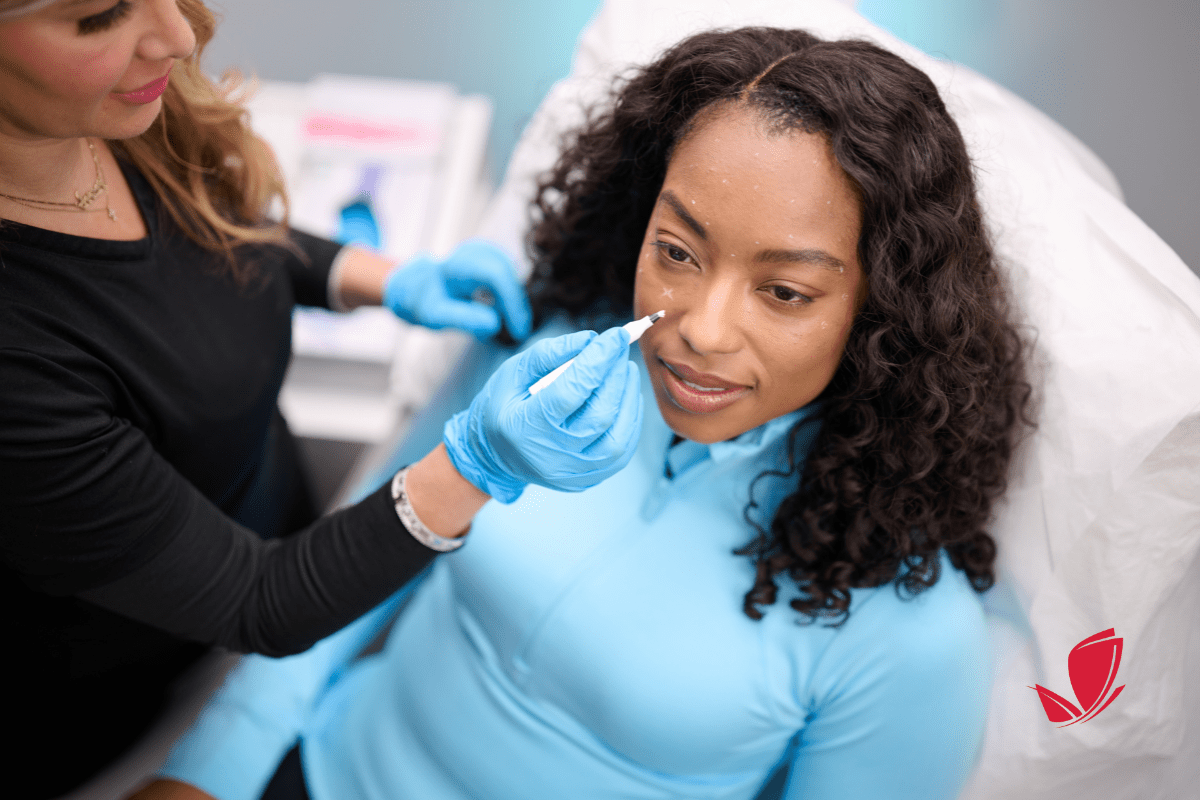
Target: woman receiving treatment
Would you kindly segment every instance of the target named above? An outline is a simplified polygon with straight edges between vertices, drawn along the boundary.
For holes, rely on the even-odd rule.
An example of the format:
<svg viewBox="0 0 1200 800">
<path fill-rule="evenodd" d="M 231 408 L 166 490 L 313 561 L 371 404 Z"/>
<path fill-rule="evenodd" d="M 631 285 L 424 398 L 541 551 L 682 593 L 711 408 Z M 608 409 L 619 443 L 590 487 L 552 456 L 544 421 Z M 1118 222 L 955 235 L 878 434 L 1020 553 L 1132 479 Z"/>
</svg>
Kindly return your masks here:
<svg viewBox="0 0 1200 800">
<path fill-rule="evenodd" d="M 290 352 L 292 306 L 384 303 L 408 321 L 491 336 L 504 320 L 518 337 L 530 328 L 527 300 L 506 258 L 490 244 L 468 242 L 444 262 L 421 257 L 400 268 L 380 255 L 303 234 L 265 216 L 283 189 L 267 149 L 244 125 L 244 113 L 200 71 L 200 51 L 213 34 L 213 17 L 199 0 L 0 0 L 0 589 L 8 615 L 5 643 L 6 726 L 17 736 L 6 752 L 6 796 L 55 797 L 80 783 L 128 747 L 156 715 L 173 679 L 212 646 L 279 655 L 300 652 L 386 599 L 442 551 L 454 548 L 486 496 L 478 486 L 542 482 L 564 489 L 583 489 L 625 464 L 636 440 L 642 404 L 635 377 L 622 334 L 544 342 L 506 368 L 540 374 L 577 353 L 573 380 L 560 380 L 532 401 L 494 390 L 478 412 L 472 447 L 453 457 L 475 482 L 465 481 L 441 446 L 354 506 L 317 520 L 277 400 Z M 507 458 L 476 463 L 480 441 L 503 448 Z M 468 301 L 476 287 L 488 287 L 499 300 L 495 309 Z M 443 533 L 439 538 L 405 524 L 411 509 Z M 528 407 L 543 413 L 499 413 Z"/>
<path fill-rule="evenodd" d="M 474 519 L 469 546 L 439 561 L 411 596 L 381 652 L 350 664 L 328 657 L 250 663 L 222 691 L 146 796 L 203 789 L 225 800 L 255 797 L 299 734 L 267 790 L 315 798 L 753 798 L 780 762 L 790 764 L 787 798 L 953 798 L 970 769 L 981 739 L 990 676 L 979 593 L 991 585 L 995 545 L 984 529 L 1028 408 L 1023 356 L 975 197 L 972 170 L 961 135 L 928 78 L 896 56 L 863 41 L 820 41 L 804 31 L 752 28 L 694 35 L 633 75 L 611 104 L 574 136 L 539 192 L 533 243 L 535 308 L 592 325 L 667 311 L 638 343 L 647 417 L 633 461 L 604 484 L 572 495 L 531 487 L 510 505 L 490 504 Z M 450 418 L 446 438 L 470 424 L 474 408 Z M 329 643 L 352 653 L 349 639 Z"/>
</svg>

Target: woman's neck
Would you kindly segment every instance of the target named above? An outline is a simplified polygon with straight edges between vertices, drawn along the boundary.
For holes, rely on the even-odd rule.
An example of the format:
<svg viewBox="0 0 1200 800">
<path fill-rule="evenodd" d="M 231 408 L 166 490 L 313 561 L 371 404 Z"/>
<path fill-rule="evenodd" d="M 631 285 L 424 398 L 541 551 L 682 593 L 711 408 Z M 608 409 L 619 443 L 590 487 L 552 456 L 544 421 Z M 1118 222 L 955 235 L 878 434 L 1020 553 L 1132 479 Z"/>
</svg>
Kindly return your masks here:
<svg viewBox="0 0 1200 800">
<path fill-rule="evenodd" d="M 76 191 L 86 191 L 95 181 L 95 169 L 86 138 L 58 139 L 20 139 L 0 133 L 0 193 L 32 200 L 56 202 L 72 202 Z"/>
<path fill-rule="evenodd" d="M 82 138 L 21 143 L 15 147 L 0 131 L 0 193 L 15 196 L 23 201 L 0 197 L 0 218 L 47 230 L 78 236 L 112 240 L 137 240 L 147 237 L 148 231 L 142 213 L 118 163 L 103 140 Z M 76 192 L 84 195 L 99 184 L 97 180 L 102 174 L 104 187 L 82 213 L 76 206 Z"/>
</svg>

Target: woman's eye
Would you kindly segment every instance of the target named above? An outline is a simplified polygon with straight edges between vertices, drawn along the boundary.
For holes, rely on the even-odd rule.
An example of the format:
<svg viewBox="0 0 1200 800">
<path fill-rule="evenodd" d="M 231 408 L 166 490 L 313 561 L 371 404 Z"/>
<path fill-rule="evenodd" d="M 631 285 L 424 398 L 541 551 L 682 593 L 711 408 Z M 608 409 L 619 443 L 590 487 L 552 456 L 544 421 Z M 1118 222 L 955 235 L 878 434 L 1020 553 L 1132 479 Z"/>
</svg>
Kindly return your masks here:
<svg viewBox="0 0 1200 800">
<path fill-rule="evenodd" d="M 654 246 L 670 260 L 677 263 L 690 263 L 692 260 L 686 251 L 679 247 L 670 243 L 659 241 L 655 241 Z"/>
<path fill-rule="evenodd" d="M 132 7 L 131 3 L 126 0 L 119 0 L 116 4 L 104 12 L 79 19 L 77 25 L 79 34 L 89 34 L 105 30 L 113 26 L 128 14 Z"/>
<path fill-rule="evenodd" d="M 813 302 L 811 298 L 785 286 L 776 285 L 767 287 L 768 293 L 777 300 L 786 303 L 796 305 L 803 305 Z"/>
</svg>

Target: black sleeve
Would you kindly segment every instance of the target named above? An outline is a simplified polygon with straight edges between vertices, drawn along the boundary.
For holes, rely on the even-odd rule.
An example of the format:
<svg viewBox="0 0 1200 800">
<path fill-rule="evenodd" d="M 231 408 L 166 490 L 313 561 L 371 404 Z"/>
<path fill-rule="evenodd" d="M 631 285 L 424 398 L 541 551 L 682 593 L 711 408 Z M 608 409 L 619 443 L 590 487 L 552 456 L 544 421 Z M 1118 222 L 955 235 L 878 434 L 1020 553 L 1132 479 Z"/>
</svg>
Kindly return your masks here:
<svg viewBox="0 0 1200 800">
<path fill-rule="evenodd" d="M 292 228 L 291 233 L 292 241 L 304 255 L 303 259 L 290 252 L 286 260 L 286 266 L 291 282 L 296 303 L 300 305 L 329 308 L 327 292 L 328 279 L 332 264 L 342 247 L 341 244 Z"/>
<path fill-rule="evenodd" d="M 141 430 L 110 413 L 103 395 L 79 376 L 39 356 L 17 351 L 3 352 L 4 381 L 0 381 L 0 501 L 6 529 L 0 535 L 0 558 L 32 588 L 51 594 L 73 595 L 180 637 L 275 656 L 299 652 L 378 604 L 427 565 L 436 553 L 416 541 L 398 521 L 386 485 L 356 505 L 323 517 L 301 532 L 281 540 L 264 541 L 223 514 L 156 452 Z"/>
</svg>

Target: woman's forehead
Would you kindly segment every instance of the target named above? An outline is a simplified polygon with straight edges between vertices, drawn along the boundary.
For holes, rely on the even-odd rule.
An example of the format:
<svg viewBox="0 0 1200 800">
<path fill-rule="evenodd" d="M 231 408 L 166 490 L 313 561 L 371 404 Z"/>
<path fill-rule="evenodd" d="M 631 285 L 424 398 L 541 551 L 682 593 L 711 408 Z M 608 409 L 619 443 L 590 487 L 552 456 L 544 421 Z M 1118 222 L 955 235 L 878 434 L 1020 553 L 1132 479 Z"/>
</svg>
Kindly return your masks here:
<svg viewBox="0 0 1200 800">
<path fill-rule="evenodd" d="M 785 129 L 770 122 L 757 109 L 744 105 L 736 105 L 709 112 L 698 118 L 687 134 L 673 149 L 667 169 L 669 176 L 697 169 L 713 173 L 728 172 L 722 179 L 758 172 L 802 171 L 831 184 L 849 184 L 849 180 L 841 168 L 825 135 L 792 128 Z"/>
<path fill-rule="evenodd" d="M 745 106 L 703 119 L 673 153 L 660 197 L 660 210 L 668 193 L 707 227 L 719 227 L 720 218 L 727 216 L 740 230 L 780 228 L 779 239 L 787 244 L 787 234 L 820 229 L 840 240 L 849 250 L 855 249 L 860 221 L 858 196 L 823 135 L 794 130 L 782 130 L 768 124 L 760 115 Z"/>
</svg>

